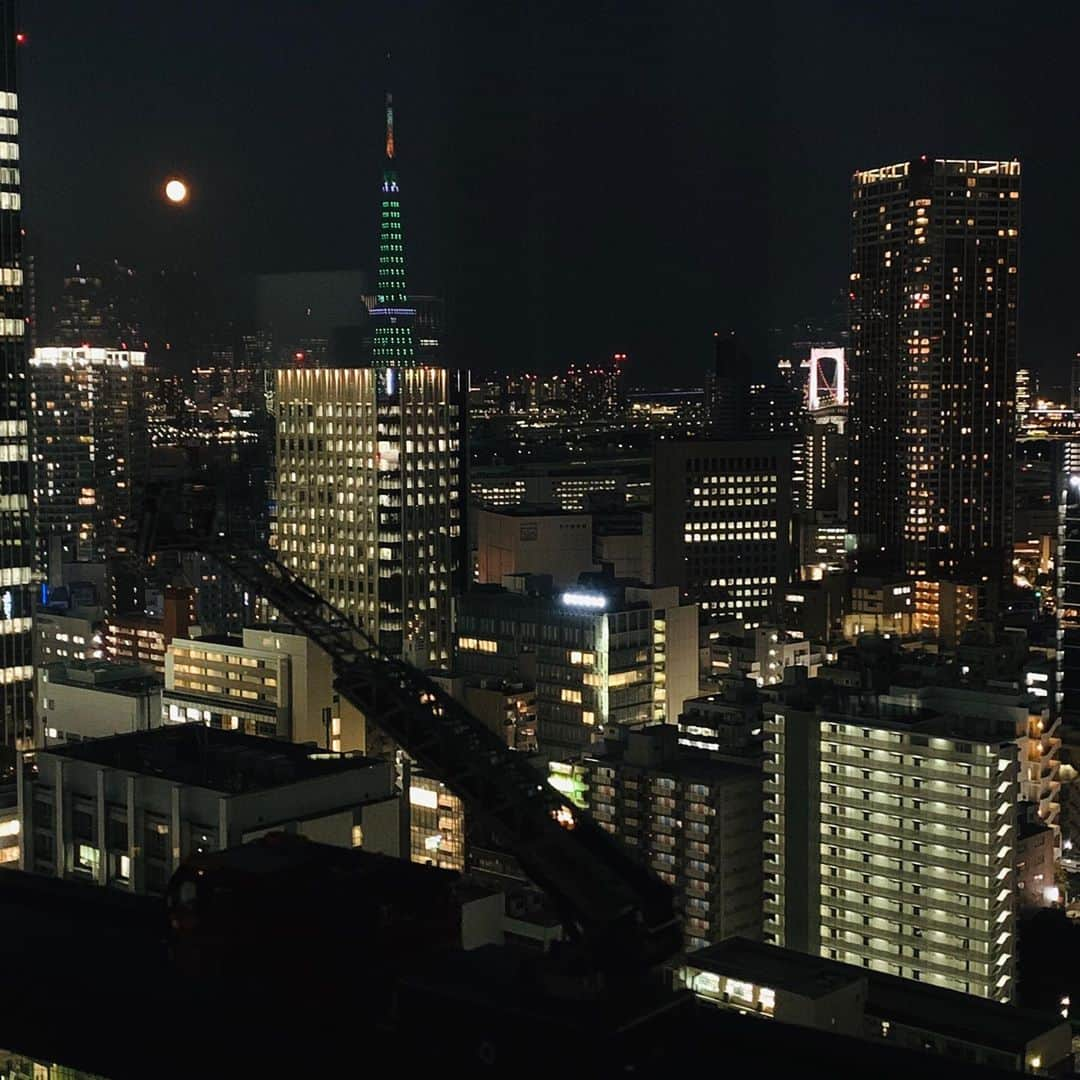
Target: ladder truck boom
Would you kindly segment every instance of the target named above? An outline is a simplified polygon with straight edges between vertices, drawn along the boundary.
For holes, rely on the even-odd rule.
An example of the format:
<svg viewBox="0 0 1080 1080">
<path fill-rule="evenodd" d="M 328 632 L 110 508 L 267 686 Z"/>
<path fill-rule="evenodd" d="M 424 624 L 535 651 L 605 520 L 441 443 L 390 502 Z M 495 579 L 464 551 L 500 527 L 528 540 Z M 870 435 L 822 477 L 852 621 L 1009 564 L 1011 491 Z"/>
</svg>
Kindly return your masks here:
<svg viewBox="0 0 1080 1080">
<path fill-rule="evenodd" d="M 150 495 L 140 543 L 143 555 L 165 550 L 201 552 L 267 602 L 331 657 L 337 691 L 432 776 L 444 782 L 462 801 L 466 811 L 514 853 L 526 873 L 550 898 L 589 970 L 612 973 L 645 969 L 663 961 L 681 948 L 681 928 L 673 908 L 671 890 L 588 814 L 569 804 L 521 753 L 509 749 L 498 736 L 422 672 L 380 648 L 362 628 L 272 556 L 232 544 L 210 515 L 180 514 L 180 528 L 165 527 L 162 495 Z"/>
</svg>

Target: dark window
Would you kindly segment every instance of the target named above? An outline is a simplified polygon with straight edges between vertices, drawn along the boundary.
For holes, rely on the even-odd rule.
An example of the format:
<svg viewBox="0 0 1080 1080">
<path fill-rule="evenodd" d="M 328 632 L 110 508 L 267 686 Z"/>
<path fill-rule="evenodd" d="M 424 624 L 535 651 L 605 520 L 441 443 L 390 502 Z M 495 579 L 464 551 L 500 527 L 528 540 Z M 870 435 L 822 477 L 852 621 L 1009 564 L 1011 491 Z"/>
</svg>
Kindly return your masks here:
<svg viewBox="0 0 1080 1080">
<path fill-rule="evenodd" d="M 34 857 L 36 862 L 55 864 L 55 842 L 52 833 L 34 832 Z"/>
<path fill-rule="evenodd" d="M 109 849 L 115 851 L 122 850 L 126 851 L 128 847 L 128 829 L 126 821 L 122 821 L 110 818 L 107 824 L 107 845 Z"/>
<path fill-rule="evenodd" d="M 93 840 L 93 818 L 90 813 L 78 810 L 72 810 L 72 835 L 75 840 L 89 842 Z"/>
<path fill-rule="evenodd" d="M 159 893 L 163 892 L 167 886 L 170 875 L 168 869 L 159 865 L 149 862 L 146 866 L 145 880 L 147 891 Z"/>
</svg>

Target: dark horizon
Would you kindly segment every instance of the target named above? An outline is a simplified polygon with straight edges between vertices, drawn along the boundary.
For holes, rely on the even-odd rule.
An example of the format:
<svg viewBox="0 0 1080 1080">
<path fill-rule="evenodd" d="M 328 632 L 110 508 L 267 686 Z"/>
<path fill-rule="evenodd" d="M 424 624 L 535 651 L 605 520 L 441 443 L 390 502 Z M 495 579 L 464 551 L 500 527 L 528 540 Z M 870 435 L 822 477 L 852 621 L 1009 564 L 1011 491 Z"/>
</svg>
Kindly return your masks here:
<svg viewBox="0 0 1080 1080">
<path fill-rule="evenodd" d="M 623 350 L 633 384 L 700 383 L 715 327 L 734 327 L 750 342 L 759 370 L 767 363 L 766 331 L 824 318 L 848 278 L 848 186 L 854 170 L 919 155 L 1019 158 L 1024 166 L 1020 362 L 1055 381 L 1080 343 L 1062 234 L 1077 231 L 1080 213 L 1069 191 L 1080 151 L 1067 140 L 1072 13 L 1050 34 L 1016 1 L 989 10 L 964 1 L 944 10 L 924 0 L 894 11 L 841 2 L 809 8 L 779 1 L 728 12 L 691 0 L 629 0 L 582 6 L 559 0 L 502 7 L 487 3 L 321 4 L 317 12 L 284 6 L 269 19 L 264 5 L 195 3 L 180 20 L 128 0 L 104 7 L 26 0 L 23 86 L 25 218 L 41 262 L 39 289 L 48 301 L 68 260 L 117 258 L 142 268 L 189 263 L 211 277 L 281 270 L 374 269 L 383 95 L 388 80 L 395 94 L 410 291 L 447 297 L 449 362 L 475 367 L 550 370 Z M 172 171 L 191 178 L 194 202 L 179 214 L 161 204 L 159 186 Z"/>
</svg>

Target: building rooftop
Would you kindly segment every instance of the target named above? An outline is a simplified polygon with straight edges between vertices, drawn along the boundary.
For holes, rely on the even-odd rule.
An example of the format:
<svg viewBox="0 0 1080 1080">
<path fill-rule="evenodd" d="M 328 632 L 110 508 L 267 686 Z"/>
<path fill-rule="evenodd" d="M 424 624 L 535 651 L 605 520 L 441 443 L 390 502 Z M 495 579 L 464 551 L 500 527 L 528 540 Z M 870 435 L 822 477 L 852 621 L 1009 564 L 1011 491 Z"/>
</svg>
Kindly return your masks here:
<svg viewBox="0 0 1080 1080">
<path fill-rule="evenodd" d="M 481 512 L 495 516 L 518 517 L 551 517 L 589 519 L 591 515 L 585 512 L 565 510 L 554 504 L 520 504 L 506 507 L 480 507 Z"/>
<path fill-rule="evenodd" d="M 617 728 L 614 738 L 605 740 L 598 751 L 584 753 L 584 759 L 601 764 L 617 764 L 626 769 L 646 769 L 690 781 L 717 782 L 727 780 L 760 780 L 760 764 L 756 758 L 744 760 L 718 756 L 710 751 L 688 748 L 678 741 L 680 732 L 677 725 L 660 723 L 640 728 Z"/>
<path fill-rule="evenodd" d="M 116 663 L 104 660 L 71 660 L 52 663 L 45 666 L 45 679 L 50 683 L 92 689 L 96 691 L 139 697 L 162 687 L 162 677 L 152 669 L 140 664 Z"/>
<path fill-rule="evenodd" d="M 66 745 L 38 752 L 88 762 L 114 769 L 146 775 L 229 794 L 257 792 L 351 770 L 380 766 L 384 763 L 356 754 L 336 754 L 293 743 L 190 724 L 180 724 Z"/>
<path fill-rule="evenodd" d="M 683 959 L 688 966 L 810 998 L 820 998 L 865 979 L 869 973 L 859 968 L 807 954 L 738 937 L 734 937 L 688 954 Z"/>
<path fill-rule="evenodd" d="M 1054 1013 L 1043 1013 L 996 1002 L 929 984 L 865 969 L 780 947 L 736 937 L 685 955 L 681 960 L 691 967 L 812 998 L 821 997 L 860 980 L 866 980 L 868 988 L 866 1012 L 869 1016 L 967 1041 L 1006 1052 L 1020 1054 L 1030 1041 L 1068 1022 Z"/>
<path fill-rule="evenodd" d="M 924 983 L 915 984 L 909 979 L 871 971 L 866 973 L 869 985 L 867 1009 L 874 1017 L 932 1031 L 1019 1055 L 1030 1041 L 1053 1029 L 1070 1023 L 1056 1014 L 1024 1009 Z"/>
</svg>

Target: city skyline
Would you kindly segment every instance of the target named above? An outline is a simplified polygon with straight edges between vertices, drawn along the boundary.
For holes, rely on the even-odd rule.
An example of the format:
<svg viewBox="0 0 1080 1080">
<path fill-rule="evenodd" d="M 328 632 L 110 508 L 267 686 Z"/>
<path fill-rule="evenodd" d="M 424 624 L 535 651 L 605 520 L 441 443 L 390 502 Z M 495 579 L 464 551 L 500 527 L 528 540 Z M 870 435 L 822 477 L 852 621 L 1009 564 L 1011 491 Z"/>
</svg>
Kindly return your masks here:
<svg viewBox="0 0 1080 1080">
<path fill-rule="evenodd" d="M 909 24 L 896 13 L 839 6 L 819 21 L 792 4 L 761 5 L 738 15 L 705 14 L 697 5 L 636 0 L 611 19 L 556 3 L 486 20 L 480 6 L 406 4 L 394 15 L 373 6 L 330 5 L 315 22 L 299 11 L 270 26 L 256 25 L 243 4 L 172 30 L 166 54 L 155 15 L 124 2 L 94 17 L 72 5 L 61 38 L 28 9 L 27 77 L 34 94 L 26 164 L 39 195 L 29 209 L 32 244 L 41 245 L 43 273 L 59 273 L 64 259 L 108 257 L 146 266 L 148 249 L 165 263 L 210 250 L 214 271 L 359 269 L 372 275 L 378 220 L 358 195 L 379 179 L 376 132 L 387 78 L 385 51 L 392 48 L 413 237 L 410 277 L 416 291 L 447 296 L 451 360 L 477 368 L 541 368 L 626 351 L 635 382 L 650 385 L 662 371 L 684 384 L 699 382 L 715 326 L 736 326 L 767 365 L 766 329 L 824 317 L 846 281 L 847 183 L 856 170 L 921 154 L 1024 160 L 1028 222 L 1040 226 L 1024 249 L 1025 277 L 1033 283 L 1020 320 L 1021 363 L 1055 377 L 1076 350 L 1080 326 L 1047 315 L 1068 306 L 1056 233 L 1074 224 L 1067 188 L 1071 150 L 1059 138 L 1065 94 L 1054 44 L 1009 32 L 1014 4 L 975 20 L 967 3 L 939 12 L 917 4 Z M 918 25 L 927 25 L 946 63 L 927 78 L 905 80 L 897 58 L 907 50 L 929 50 Z M 155 201 L 161 180 L 175 170 L 191 177 L 193 198 L 180 216 Z M 264 168 L 264 154 L 283 129 L 312 168 Z M 106 84 L 92 78 L 78 40 L 95 39 L 113 76 Z M 112 154 L 126 166 L 66 183 L 85 161 Z M 69 109 L 62 88 L 85 72 L 86 98 Z M 1036 78 L 1038 106 L 1014 89 L 1014 74 Z M 674 214 L 649 214 L 647 207 L 666 190 L 674 192 Z M 674 327 L 662 315 L 663 298 L 678 294 L 683 312 Z M 876 39 L 897 39 L 896 53 L 868 63 Z M 141 122 L 130 110 L 152 85 L 153 111 Z M 89 121 L 87 109 L 115 117 L 108 131 Z M 146 43 L 120 64 L 109 57 L 132 42 Z M 291 76 L 298 55 L 312 58 L 303 81 Z M 804 79 L 800 56 L 805 43 L 817 59 Z M 137 150 L 118 133 L 142 123 Z M 304 228 L 261 228 L 262 221 L 303 222 Z M 566 297 L 589 295 L 588 316 Z M 719 69 L 704 61 L 711 51 L 726 57 Z M 735 39 L 750 48 L 723 51 Z M 802 176 L 797 199 L 788 184 Z M 831 121 L 843 101 L 843 123 Z"/>
<path fill-rule="evenodd" d="M 1061 48 L 1013 8 L 913 0 L 904 10 L 772 1 L 731 11 L 694 0 L 403 1 L 395 5 L 197 5 L 180 16 L 118 0 L 116 9 L 20 14 L 20 0 L 0 3 L 0 896 L 10 923 L 0 948 L 11 972 L 0 1071 L 5 1078 L 319 1073 L 342 1031 L 414 1064 L 550 1074 L 555 1059 L 587 1072 L 682 1073 L 739 1063 L 785 1078 L 811 1056 L 829 1072 L 1078 1075 L 1071 1003 L 1080 999 L 1080 610 L 1080 354 L 1060 394 L 1054 368 L 1025 356 L 1024 304 L 1036 346 L 1060 352 L 1075 329 L 1066 250 L 1073 200 L 1047 125 L 1065 112 L 1033 74 L 1035 51 Z M 212 1021 L 188 1040 L 160 1036 L 161 1017 L 182 1015 L 194 999 Z M 326 991 L 267 1028 L 264 1005 L 309 984 Z M 117 1016 L 153 1038 L 118 1038 Z"/>
</svg>

